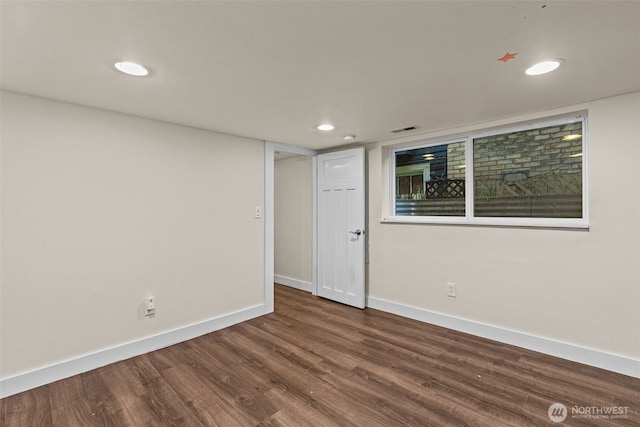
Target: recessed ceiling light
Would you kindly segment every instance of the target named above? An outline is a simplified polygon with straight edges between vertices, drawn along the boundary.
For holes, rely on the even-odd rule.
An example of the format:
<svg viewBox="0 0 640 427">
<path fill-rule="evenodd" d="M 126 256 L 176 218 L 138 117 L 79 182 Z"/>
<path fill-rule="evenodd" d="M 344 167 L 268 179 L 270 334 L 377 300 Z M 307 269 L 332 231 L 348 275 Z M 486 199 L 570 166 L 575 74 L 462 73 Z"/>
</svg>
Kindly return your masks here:
<svg viewBox="0 0 640 427">
<path fill-rule="evenodd" d="M 129 75 L 143 77 L 141 76 L 146 76 L 151 72 L 148 68 L 142 65 L 133 62 L 125 61 L 120 62 L 116 62 L 114 65 L 115 68 L 124 73 Z"/>
<path fill-rule="evenodd" d="M 317 126 L 318 131 L 319 130 L 326 131 L 330 131 L 334 129 L 335 127 L 332 125 L 327 123 L 325 124 L 321 124 Z"/>
<path fill-rule="evenodd" d="M 537 63 L 530 67 L 525 70 L 525 74 L 532 76 L 548 73 L 556 69 L 562 65 L 565 61 L 559 58 L 557 59 L 547 60 Z"/>
<path fill-rule="evenodd" d="M 347 135 L 343 137 L 344 141 L 354 141 L 356 138 L 356 136 L 354 135 Z"/>
</svg>

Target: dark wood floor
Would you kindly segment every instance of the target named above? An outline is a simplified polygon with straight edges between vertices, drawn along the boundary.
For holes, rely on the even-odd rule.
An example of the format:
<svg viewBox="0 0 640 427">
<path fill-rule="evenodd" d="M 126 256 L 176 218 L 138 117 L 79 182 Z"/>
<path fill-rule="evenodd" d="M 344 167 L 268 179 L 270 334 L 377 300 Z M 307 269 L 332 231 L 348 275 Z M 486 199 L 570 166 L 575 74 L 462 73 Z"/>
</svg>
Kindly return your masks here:
<svg viewBox="0 0 640 427">
<path fill-rule="evenodd" d="M 570 415 L 562 425 L 599 426 L 640 426 L 640 380 L 414 321 L 371 309 L 359 310 L 311 296 L 307 293 L 276 285 L 276 305 L 274 313 L 183 343 L 37 388 L 0 401 L 0 426 L 228 426 L 516 426 L 555 425 L 546 414 L 551 403 L 559 402 L 569 407 L 629 407 L 626 419 L 575 419 Z"/>
</svg>

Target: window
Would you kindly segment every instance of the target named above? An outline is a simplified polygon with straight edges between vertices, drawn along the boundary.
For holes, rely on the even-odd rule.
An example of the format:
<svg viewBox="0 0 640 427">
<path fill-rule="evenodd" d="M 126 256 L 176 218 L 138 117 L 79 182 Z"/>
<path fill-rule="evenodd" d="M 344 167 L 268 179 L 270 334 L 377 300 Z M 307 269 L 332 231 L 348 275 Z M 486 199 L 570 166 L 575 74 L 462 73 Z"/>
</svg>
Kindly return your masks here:
<svg viewBox="0 0 640 427">
<path fill-rule="evenodd" d="M 393 215 L 390 221 L 419 222 L 441 222 L 498 225 L 570 227 L 587 227 L 584 163 L 585 117 L 579 116 L 469 135 L 455 140 L 429 142 L 391 150 Z"/>
<path fill-rule="evenodd" d="M 443 144 L 426 146 L 408 150 L 396 151 L 395 156 L 396 197 L 395 203 L 396 215 L 419 216 L 465 216 L 465 140 Z"/>
<path fill-rule="evenodd" d="M 473 139 L 473 155 L 474 213 L 476 217 L 582 218 L 582 122 L 577 122 L 476 138 Z"/>
</svg>

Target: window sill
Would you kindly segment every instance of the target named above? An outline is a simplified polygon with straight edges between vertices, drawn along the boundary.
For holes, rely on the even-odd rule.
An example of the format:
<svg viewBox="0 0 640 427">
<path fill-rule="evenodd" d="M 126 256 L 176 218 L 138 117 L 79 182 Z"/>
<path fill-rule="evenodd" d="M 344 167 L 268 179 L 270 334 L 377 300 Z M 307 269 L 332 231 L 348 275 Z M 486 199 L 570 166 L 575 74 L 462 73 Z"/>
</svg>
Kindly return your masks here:
<svg viewBox="0 0 640 427">
<path fill-rule="evenodd" d="M 531 228 L 565 229 L 582 230 L 589 230 L 588 220 L 580 219 L 525 218 L 476 218 L 470 219 L 466 217 L 431 217 L 409 216 L 393 216 L 391 217 L 383 217 L 380 222 L 383 224 L 413 224 L 436 225 L 452 225 L 502 227 Z"/>
</svg>

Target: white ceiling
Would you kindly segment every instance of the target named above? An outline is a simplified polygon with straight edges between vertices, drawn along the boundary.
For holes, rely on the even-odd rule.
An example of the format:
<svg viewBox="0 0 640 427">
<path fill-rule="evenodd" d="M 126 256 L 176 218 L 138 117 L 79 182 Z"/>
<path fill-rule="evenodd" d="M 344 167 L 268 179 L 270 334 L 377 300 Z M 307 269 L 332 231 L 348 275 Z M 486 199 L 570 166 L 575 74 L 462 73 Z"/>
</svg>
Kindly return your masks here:
<svg viewBox="0 0 640 427">
<path fill-rule="evenodd" d="M 420 126 L 422 132 L 523 114 L 640 90 L 640 2 L 592 1 L 490 1 L 369 1 L 301 1 L 295 2 L 249 1 L 64 1 L 25 2 L 1 1 L 1 87 L 5 90 L 31 94 L 215 131 L 319 149 L 340 145 L 345 134 L 357 134 L 357 143 L 391 139 L 390 130 L 411 125 Z M 556 57 L 565 58 L 566 64 L 552 74 L 528 78 L 522 71 L 537 60 Z M 120 74 L 111 67 L 113 62 L 123 59 L 141 62 L 152 69 L 151 77 L 136 78 Z M 330 133 L 319 132 L 313 126 L 329 121 L 337 127 Z M 506 64 L 497 60 L 507 52 L 518 55 Z"/>
</svg>

